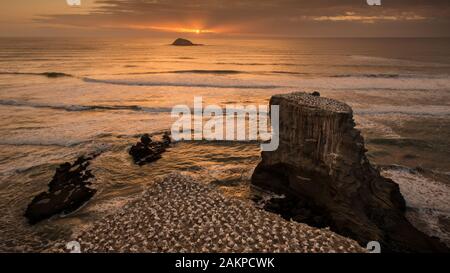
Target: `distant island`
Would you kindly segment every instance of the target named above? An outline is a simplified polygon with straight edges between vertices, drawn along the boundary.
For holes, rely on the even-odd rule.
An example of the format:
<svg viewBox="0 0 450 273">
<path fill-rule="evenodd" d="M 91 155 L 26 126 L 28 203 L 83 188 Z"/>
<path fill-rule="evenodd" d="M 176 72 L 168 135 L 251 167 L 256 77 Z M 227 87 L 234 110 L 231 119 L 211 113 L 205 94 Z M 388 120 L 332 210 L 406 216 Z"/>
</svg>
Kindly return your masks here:
<svg viewBox="0 0 450 273">
<path fill-rule="evenodd" d="M 183 38 L 179 38 L 175 40 L 172 44 L 174 46 L 200 46 L 203 44 L 195 44 L 193 43 L 189 40 Z"/>
</svg>

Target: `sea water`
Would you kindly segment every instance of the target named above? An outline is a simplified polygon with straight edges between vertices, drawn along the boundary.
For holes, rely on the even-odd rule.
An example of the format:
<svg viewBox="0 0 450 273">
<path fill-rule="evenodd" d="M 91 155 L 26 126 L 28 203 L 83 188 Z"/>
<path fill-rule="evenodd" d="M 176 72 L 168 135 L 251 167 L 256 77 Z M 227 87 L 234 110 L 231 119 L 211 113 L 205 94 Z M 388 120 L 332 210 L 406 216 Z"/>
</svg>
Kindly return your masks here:
<svg viewBox="0 0 450 273">
<path fill-rule="evenodd" d="M 185 172 L 204 182 L 216 185 L 226 194 L 245 199 L 249 198 L 249 177 L 260 159 L 259 145 L 255 143 L 234 143 L 184 142 L 173 145 L 159 161 L 140 167 L 133 164 L 127 152 L 141 134 L 168 130 L 174 121 L 169 114 L 173 106 L 181 104 L 192 106 L 195 96 L 202 96 L 205 105 L 214 104 L 224 108 L 230 104 L 267 105 L 271 95 L 296 91 L 319 91 L 321 95 L 347 102 L 353 109 L 357 127 L 363 131 L 370 161 L 385 168 L 384 174 L 398 182 L 408 204 L 408 215 L 417 226 L 428 233 L 449 240 L 450 214 L 449 194 L 450 180 L 450 39 L 203 39 L 199 35 L 195 42 L 205 46 L 173 47 L 167 39 L 0 38 L 0 251 L 40 251 L 56 240 L 65 238 L 119 207 L 137 195 L 157 177 L 174 171 Z M 36 194 L 45 190 L 59 164 L 75 160 L 77 156 L 98 151 L 103 153 L 91 163 L 96 180 L 93 186 L 99 191 L 86 205 L 70 215 L 55 217 L 30 227 L 23 216 L 26 206 Z"/>
</svg>

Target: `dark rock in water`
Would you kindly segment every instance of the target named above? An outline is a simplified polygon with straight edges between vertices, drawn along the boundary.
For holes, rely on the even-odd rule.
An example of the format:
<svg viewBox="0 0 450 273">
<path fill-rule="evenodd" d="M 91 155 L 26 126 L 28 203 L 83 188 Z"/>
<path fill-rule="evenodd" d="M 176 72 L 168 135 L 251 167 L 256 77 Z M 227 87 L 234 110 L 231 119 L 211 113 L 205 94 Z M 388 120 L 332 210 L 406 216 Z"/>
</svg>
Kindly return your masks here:
<svg viewBox="0 0 450 273">
<path fill-rule="evenodd" d="M 195 44 L 190 41 L 186 39 L 180 38 L 176 39 L 172 44 L 172 45 L 177 46 L 192 46 L 201 45 L 199 44 Z"/>
<path fill-rule="evenodd" d="M 90 170 L 87 170 L 91 160 L 97 156 L 98 154 L 86 157 L 81 156 L 72 164 L 67 162 L 61 165 L 57 168 L 53 178 L 49 183 L 47 192 L 43 192 L 34 197 L 33 199 L 26 209 L 25 216 L 31 225 L 55 215 L 62 213 L 67 214 L 72 212 L 80 207 L 91 198 L 97 191 L 88 187 L 94 177 Z"/>
<path fill-rule="evenodd" d="M 320 93 L 316 91 L 315 91 L 310 94 L 313 96 L 320 97 Z"/>
<path fill-rule="evenodd" d="M 66 77 L 70 77 L 70 75 L 65 73 L 57 72 L 45 72 L 41 74 L 49 78 L 53 78 Z"/>
<path fill-rule="evenodd" d="M 171 143 L 171 138 L 169 134 L 168 133 L 164 133 L 162 139 L 162 143 L 167 146 L 169 146 Z"/>
<path fill-rule="evenodd" d="M 364 140 L 354 123 L 352 110 L 348 105 L 334 100 L 303 93 L 274 95 L 270 101 L 270 105 L 280 105 L 279 149 L 272 152 L 262 152 L 262 160 L 255 170 L 252 177 L 252 185 L 284 195 L 286 199 L 274 199 L 266 205 L 266 209 L 279 213 L 287 219 L 291 218 L 318 227 L 329 226 L 331 230 L 358 241 L 364 247 L 370 241 L 379 241 L 383 252 L 448 252 L 447 248 L 436 239 L 428 236 L 414 228 L 405 217 L 405 202 L 396 183 L 382 176 L 369 162 L 365 154 Z"/>
<path fill-rule="evenodd" d="M 161 154 L 165 152 L 167 147 L 171 144 L 171 140 L 170 136 L 166 133 L 162 137 L 162 141 L 152 141 L 151 137 L 147 133 L 140 137 L 140 142 L 130 148 L 129 153 L 132 156 L 135 163 L 141 166 L 147 163 L 153 162 L 161 158 Z"/>
<path fill-rule="evenodd" d="M 145 146 L 151 145 L 150 144 L 152 141 L 149 135 L 148 134 L 144 134 L 140 139 L 142 144 Z"/>
</svg>

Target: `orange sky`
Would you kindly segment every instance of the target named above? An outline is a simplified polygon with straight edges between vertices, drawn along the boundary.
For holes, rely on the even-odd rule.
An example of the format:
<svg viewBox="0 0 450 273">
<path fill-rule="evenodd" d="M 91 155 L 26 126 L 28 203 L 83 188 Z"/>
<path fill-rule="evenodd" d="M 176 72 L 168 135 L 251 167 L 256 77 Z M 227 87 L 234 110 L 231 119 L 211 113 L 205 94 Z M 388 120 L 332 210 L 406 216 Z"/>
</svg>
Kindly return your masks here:
<svg viewBox="0 0 450 273">
<path fill-rule="evenodd" d="M 384 0 L 381 7 L 372 7 L 367 5 L 365 0 L 234 0 L 81 0 L 81 6 L 73 7 L 67 5 L 66 0 L 1 0 L 0 19 L 0 36 L 63 36 L 104 35 L 108 36 L 143 35 L 169 35 L 174 32 L 185 33 L 197 33 L 201 35 L 244 35 L 310 37 L 328 37 L 391 36 L 398 37 L 421 36 L 450 36 L 450 2 L 446 0 L 400 0 L 392 1 Z"/>
</svg>

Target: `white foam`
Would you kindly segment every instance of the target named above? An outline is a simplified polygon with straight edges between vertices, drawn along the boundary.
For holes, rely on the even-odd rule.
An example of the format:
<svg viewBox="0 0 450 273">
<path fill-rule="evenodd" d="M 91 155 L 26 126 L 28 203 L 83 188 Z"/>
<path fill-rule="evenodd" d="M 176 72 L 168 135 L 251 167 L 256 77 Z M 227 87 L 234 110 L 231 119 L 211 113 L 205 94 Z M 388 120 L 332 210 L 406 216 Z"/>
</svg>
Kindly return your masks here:
<svg viewBox="0 0 450 273">
<path fill-rule="evenodd" d="M 186 75 L 160 74 L 158 75 L 131 75 L 122 78 L 118 77 L 96 78 L 83 78 L 84 81 L 90 83 L 96 83 L 133 86 L 158 86 L 181 87 L 212 88 L 262 89 L 276 89 L 282 88 L 285 90 L 290 88 L 295 89 L 304 89 L 351 90 L 415 90 L 427 91 L 430 90 L 450 90 L 450 77 L 445 77 L 427 78 L 421 77 L 399 78 L 369 78 L 357 76 L 343 77 L 326 77 L 306 78 L 289 75 L 224 75 L 213 77 L 209 75 Z"/>
<path fill-rule="evenodd" d="M 360 61 L 365 63 L 366 64 L 374 63 L 376 64 L 378 63 L 386 66 L 390 65 L 395 66 L 404 65 L 402 66 L 419 67 L 450 67 L 446 64 L 444 64 L 433 62 L 429 62 L 417 61 L 401 59 L 371 56 L 361 55 L 351 55 L 350 58 L 355 61 Z"/>
<path fill-rule="evenodd" d="M 443 217 L 448 219 L 450 216 L 450 186 L 426 177 L 420 174 L 414 173 L 405 169 L 390 169 L 382 171 L 383 175 L 392 179 L 399 184 L 401 192 L 405 199 L 407 206 L 407 217 L 415 227 L 430 235 L 438 237 L 450 246 L 450 235 L 447 231 L 449 227 L 443 227 L 439 221 L 439 218 Z"/>
<path fill-rule="evenodd" d="M 450 106 L 432 105 L 412 105 L 408 106 L 396 105 L 376 105 L 376 107 L 366 108 L 362 109 L 354 108 L 354 113 L 358 115 L 369 115 L 371 116 L 376 115 L 397 114 L 404 115 L 427 116 L 450 116 Z"/>
<path fill-rule="evenodd" d="M 357 128 L 360 129 L 370 130 L 374 130 L 378 133 L 377 134 L 385 138 L 395 139 L 402 138 L 400 137 L 402 136 L 397 133 L 390 127 L 380 122 L 379 122 L 372 120 L 370 116 L 359 115 L 355 115 L 355 119 L 357 123 Z"/>
</svg>

